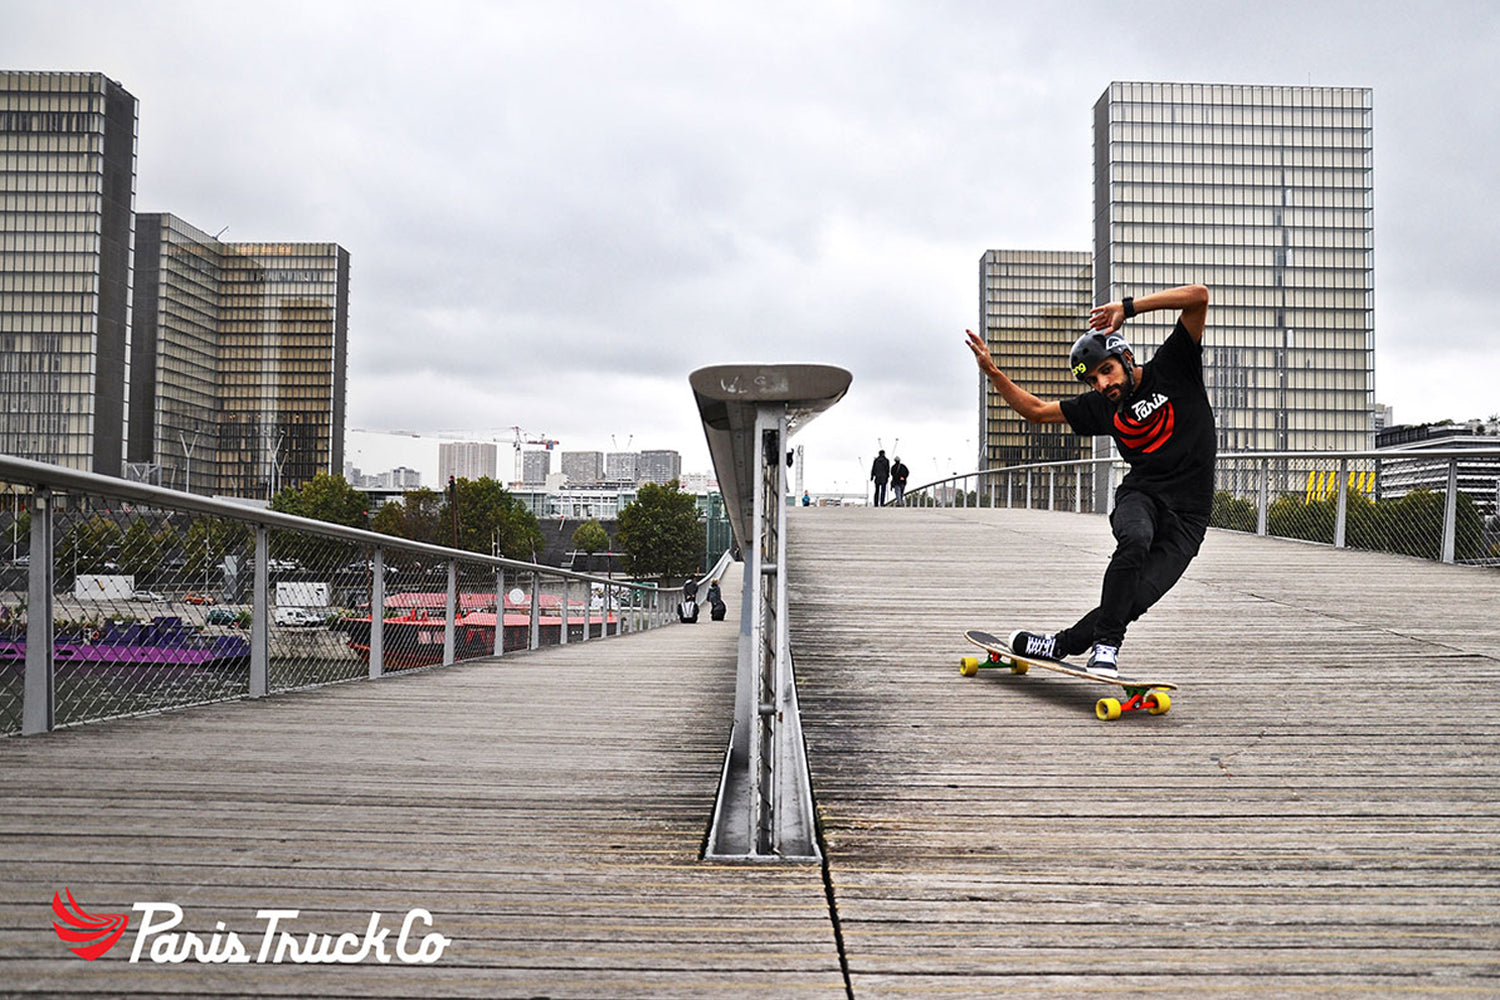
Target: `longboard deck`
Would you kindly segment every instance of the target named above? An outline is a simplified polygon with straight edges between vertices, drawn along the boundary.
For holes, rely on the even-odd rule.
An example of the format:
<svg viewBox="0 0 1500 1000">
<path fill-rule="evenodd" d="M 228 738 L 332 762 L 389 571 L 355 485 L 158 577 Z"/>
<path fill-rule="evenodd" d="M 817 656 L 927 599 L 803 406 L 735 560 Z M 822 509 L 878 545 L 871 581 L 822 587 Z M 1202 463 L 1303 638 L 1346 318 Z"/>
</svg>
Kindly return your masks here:
<svg viewBox="0 0 1500 1000">
<path fill-rule="evenodd" d="M 982 630 L 964 630 L 964 640 L 989 652 L 988 662 L 981 662 L 975 657 L 962 657 L 960 668 L 963 676 L 973 676 L 982 667 L 1009 669 L 1012 673 L 1025 673 L 1033 666 L 1092 682 L 1122 688 L 1126 696 L 1124 702 L 1114 698 L 1101 698 L 1096 705 L 1096 713 L 1100 719 L 1111 720 L 1117 718 L 1124 712 L 1144 709 L 1152 714 L 1163 714 L 1170 708 L 1171 699 L 1165 692 L 1178 689 L 1174 683 L 1121 676 L 1113 678 L 1091 673 L 1058 661 L 1030 657 L 1014 652 L 1006 640 Z"/>
</svg>

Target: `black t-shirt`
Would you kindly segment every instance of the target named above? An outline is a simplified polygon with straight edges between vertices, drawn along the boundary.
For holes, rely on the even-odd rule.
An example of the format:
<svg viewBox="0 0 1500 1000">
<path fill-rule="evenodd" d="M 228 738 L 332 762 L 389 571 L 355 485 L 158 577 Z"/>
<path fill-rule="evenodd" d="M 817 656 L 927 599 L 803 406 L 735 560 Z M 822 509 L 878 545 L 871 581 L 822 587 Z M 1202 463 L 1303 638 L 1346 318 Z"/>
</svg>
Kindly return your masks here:
<svg viewBox="0 0 1500 1000">
<path fill-rule="evenodd" d="M 1061 402 L 1062 412 L 1075 432 L 1081 435 L 1111 435 L 1131 470 L 1120 485 L 1154 495 L 1179 514 L 1207 518 L 1212 509 L 1216 439 L 1214 418 L 1203 380 L 1201 346 L 1179 321 L 1170 336 L 1143 368 L 1142 378 L 1134 393 L 1117 408 L 1101 394 L 1091 390 Z"/>
</svg>

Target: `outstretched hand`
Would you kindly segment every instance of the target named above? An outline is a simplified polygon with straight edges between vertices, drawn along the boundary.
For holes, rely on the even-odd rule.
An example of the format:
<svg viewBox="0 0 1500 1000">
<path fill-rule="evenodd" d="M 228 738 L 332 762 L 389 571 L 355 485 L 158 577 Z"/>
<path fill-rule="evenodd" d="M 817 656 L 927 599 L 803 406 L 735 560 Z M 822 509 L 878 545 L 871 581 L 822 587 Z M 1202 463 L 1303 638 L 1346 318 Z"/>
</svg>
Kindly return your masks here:
<svg viewBox="0 0 1500 1000">
<path fill-rule="evenodd" d="M 1093 308 L 1090 313 L 1089 322 L 1090 329 L 1112 333 L 1120 329 L 1125 320 L 1123 303 L 1117 302 L 1112 302 Z"/>
<path fill-rule="evenodd" d="M 986 344 L 982 338 L 970 330 L 966 330 L 967 338 L 967 345 L 976 358 L 976 362 L 981 372 L 988 376 L 999 371 Z"/>
</svg>

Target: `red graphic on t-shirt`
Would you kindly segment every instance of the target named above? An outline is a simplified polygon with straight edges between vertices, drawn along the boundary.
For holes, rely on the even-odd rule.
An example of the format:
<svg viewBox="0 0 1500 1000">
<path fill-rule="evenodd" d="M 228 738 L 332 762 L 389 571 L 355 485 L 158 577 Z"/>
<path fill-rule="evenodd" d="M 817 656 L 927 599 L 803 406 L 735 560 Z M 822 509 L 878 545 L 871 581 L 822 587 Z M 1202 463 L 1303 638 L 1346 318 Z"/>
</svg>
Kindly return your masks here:
<svg viewBox="0 0 1500 1000">
<path fill-rule="evenodd" d="M 1175 419 L 1172 405 L 1169 401 L 1158 407 L 1143 420 L 1138 421 L 1122 413 L 1115 413 L 1114 422 L 1122 446 L 1143 453 L 1152 453 L 1170 441 L 1173 432 Z"/>
</svg>

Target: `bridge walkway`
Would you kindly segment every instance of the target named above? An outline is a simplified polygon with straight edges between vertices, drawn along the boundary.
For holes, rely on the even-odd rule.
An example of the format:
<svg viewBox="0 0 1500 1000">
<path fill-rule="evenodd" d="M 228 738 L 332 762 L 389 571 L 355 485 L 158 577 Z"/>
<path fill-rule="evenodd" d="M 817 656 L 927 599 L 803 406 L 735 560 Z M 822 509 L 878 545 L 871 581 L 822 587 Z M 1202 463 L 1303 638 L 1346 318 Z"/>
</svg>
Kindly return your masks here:
<svg viewBox="0 0 1500 1000">
<path fill-rule="evenodd" d="M 1098 723 L 1091 709 L 1102 688 L 1047 672 L 958 674 L 962 628 L 1061 628 L 1093 604 L 1112 543 L 1104 518 L 1037 511 L 808 509 L 792 522 L 793 639 L 813 785 L 826 835 L 833 891 L 855 996 L 1464 996 L 1500 996 L 1500 624 L 1500 572 L 1213 531 L 1182 583 L 1131 630 L 1122 661 L 1180 684 L 1171 712 Z"/>
<path fill-rule="evenodd" d="M 962 627 L 1063 624 L 1091 600 L 1111 544 L 1102 518 L 1022 511 L 799 509 L 792 518 L 793 639 L 833 907 L 819 866 L 755 867 L 698 862 L 731 718 L 737 632 L 731 622 L 679 627 L 394 677 L 0 741 L 0 992 L 19 995 L 408 996 L 846 996 L 840 941 L 854 996 L 1496 996 L 1500 974 L 1500 573 L 1214 532 L 1181 585 L 1133 630 L 1126 654 L 1182 685 L 1169 715 L 1096 722 L 1093 687 L 1052 675 L 959 677 Z M 402 914 L 423 906 L 453 944 L 436 965 L 129 964 L 134 931 L 95 963 L 72 957 L 51 930 L 50 898 L 65 885 L 91 913 L 128 912 L 135 901 L 173 901 L 200 935 L 222 921 L 253 939 L 258 909 L 300 909 L 296 932 L 361 933 L 376 910 L 394 939 Z M 730 608 L 738 612 L 738 576 L 729 574 Z"/>
</svg>

